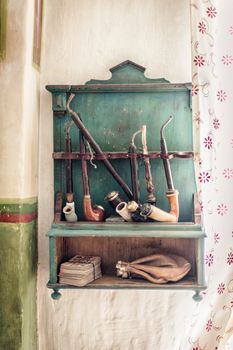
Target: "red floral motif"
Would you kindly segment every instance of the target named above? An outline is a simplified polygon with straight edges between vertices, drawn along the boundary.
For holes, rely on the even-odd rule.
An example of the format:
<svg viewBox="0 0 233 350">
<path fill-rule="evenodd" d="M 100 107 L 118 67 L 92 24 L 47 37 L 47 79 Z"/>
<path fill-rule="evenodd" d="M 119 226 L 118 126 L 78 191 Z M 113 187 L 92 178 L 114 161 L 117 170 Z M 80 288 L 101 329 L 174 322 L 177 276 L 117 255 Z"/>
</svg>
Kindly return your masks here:
<svg viewBox="0 0 233 350">
<path fill-rule="evenodd" d="M 233 253 L 232 250 L 229 254 L 228 252 L 227 260 L 227 264 L 231 265 L 232 263 L 233 265 Z"/>
<path fill-rule="evenodd" d="M 223 175 L 226 179 L 230 179 L 233 178 L 233 169 L 227 168 L 225 169 L 224 170 L 222 174 L 223 174 Z"/>
<path fill-rule="evenodd" d="M 214 233 L 214 243 L 217 244 L 219 242 L 220 238 L 219 234 L 218 233 Z"/>
<path fill-rule="evenodd" d="M 205 62 L 205 60 L 203 56 L 199 55 L 198 55 L 194 57 L 194 61 L 195 65 L 200 67 L 203 66 L 204 66 Z"/>
<path fill-rule="evenodd" d="M 200 348 L 199 347 L 195 347 L 191 350 L 200 350 Z"/>
<path fill-rule="evenodd" d="M 208 17 L 212 18 L 216 17 L 217 13 L 216 8 L 212 6 L 210 7 L 208 7 L 206 12 L 208 16 Z"/>
<path fill-rule="evenodd" d="M 227 96 L 226 92 L 224 90 L 220 90 L 218 91 L 217 92 L 217 97 L 218 101 L 222 102 L 226 100 Z"/>
<path fill-rule="evenodd" d="M 233 62 L 233 57 L 231 55 L 225 54 L 227 55 L 223 55 L 222 58 L 222 63 L 225 65 L 231 65 Z"/>
<path fill-rule="evenodd" d="M 202 212 L 204 208 L 204 207 L 203 203 L 200 201 L 200 206 Z M 233 236 L 233 231 L 232 234 Z"/>
<path fill-rule="evenodd" d="M 206 172 L 204 171 L 200 173 L 198 178 L 200 183 L 206 183 L 210 181 L 210 176 L 209 172 Z"/>
<path fill-rule="evenodd" d="M 200 112 L 196 112 L 198 113 L 195 113 L 194 117 L 194 121 L 198 123 L 199 125 L 202 121 L 200 116 Z"/>
<path fill-rule="evenodd" d="M 219 295 L 223 294 L 223 293 L 225 290 L 225 284 L 224 283 L 220 283 L 217 288 L 217 291 Z"/>
<path fill-rule="evenodd" d="M 197 85 L 192 84 L 192 96 L 197 95 L 199 91 L 199 89 Z"/>
<path fill-rule="evenodd" d="M 213 125 L 214 129 L 219 129 L 220 125 L 219 119 L 215 118 L 213 121 Z"/>
<path fill-rule="evenodd" d="M 232 36 L 233 34 L 233 26 L 230 26 L 229 31 Z"/>
<path fill-rule="evenodd" d="M 203 141 L 205 148 L 211 149 L 213 144 L 212 139 L 209 135 L 207 138 L 204 138 L 204 143 Z"/>
<path fill-rule="evenodd" d="M 233 308 L 233 300 L 231 300 L 230 305 L 231 308 Z"/>
<path fill-rule="evenodd" d="M 204 298 L 207 294 L 207 290 L 204 290 L 200 292 L 200 295 Z"/>
<path fill-rule="evenodd" d="M 203 34 L 206 33 L 207 28 L 206 24 L 202 21 L 203 22 L 199 22 L 198 26 L 199 32 Z"/>
<path fill-rule="evenodd" d="M 214 257 L 212 253 L 208 254 L 207 254 L 205 258 L 205 264 L 210 267 L 213 265 Z"/>
<path fill-rule="evenodd" d="M 222 203 L 223 204 L 219 204 L 217 208 L 217 213 L 222 216 L 226 214 L 228 210 L 227 206 L 226 205 Z"/>
<path fill-rule="evenodd" d="M 211 319 L 209 319 L 206 324 L 206 329 L 208 333 L 211 329 L 212 329 L 213 323 Z"/>
</svg>

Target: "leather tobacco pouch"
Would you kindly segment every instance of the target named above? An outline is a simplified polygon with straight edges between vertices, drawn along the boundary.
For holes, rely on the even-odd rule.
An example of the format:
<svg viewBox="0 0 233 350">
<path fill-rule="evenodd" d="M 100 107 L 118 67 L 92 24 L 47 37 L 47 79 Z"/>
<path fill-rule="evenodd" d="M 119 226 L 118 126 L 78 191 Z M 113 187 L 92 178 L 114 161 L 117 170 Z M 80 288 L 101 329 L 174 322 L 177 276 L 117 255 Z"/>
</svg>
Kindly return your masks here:
<svg viewBox="0 0 233 350">
<path fill-rule="evenodd" d="M 187 260 L 181 256 L 170 254 L 156 254 L 141 258 L 131 262 L 118 261 L 116 265 L 117 272 L 117 276 L 124 278 L 135 277 L 140 277 L 145 279 L 153 283 L 158 284 L 162 284 L 166 283 L 170 281 L 175 282 L 181 279 L 189 272 L 191 268 L 191 264 Z"/>
</svg>

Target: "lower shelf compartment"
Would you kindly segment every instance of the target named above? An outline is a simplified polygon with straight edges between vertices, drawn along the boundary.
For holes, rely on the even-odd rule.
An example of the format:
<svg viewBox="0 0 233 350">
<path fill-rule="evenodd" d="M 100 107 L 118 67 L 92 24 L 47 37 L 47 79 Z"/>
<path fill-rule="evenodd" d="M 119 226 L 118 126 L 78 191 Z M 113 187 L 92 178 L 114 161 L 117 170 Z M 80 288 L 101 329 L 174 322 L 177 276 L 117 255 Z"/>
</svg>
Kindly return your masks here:
<svg viewBox="0 0 233 350">
<path fill-rule="evenodd" d="M 79 287 L 70 285 L 66 285 L 57 283 L 52 283 L 48 282 L 47 287 L 53 289 L 149 289 L 147 290 L 154 289 L 180 289 L 199 290 L 203 290 L 207 287 L 204 285 L 198 285 L 196 279 L 196 278 L 188 276 L 181 280 L 177 282 L 171 282 L 164 284 L 154 284 L 142 279 L 124 279 L 114 276 L 108 275 L 104 275 L 103 277 L 98 279 L 83 287 Z"/>
<path fill-rule="evenodd" d="M 181 290 L 192 290 L 196 293 L 193 298 L 196 301 L 200 301 L 202 297 L 200 292 L 206 288 L 204 274 L 204 263 L 203 259 L 204 243 L 204 236 L 203 231 L 201 236 L 194 237 L 187 232 L 181 237 L 175 235 L 163 237 L 160 231 L 152 237 L 118 236 L 113 237 L 109 236 L 105 237 L 98 235 L 93 231 L 93 236 L 83 236 L 78 230 L 74 230 L 75 235 L 62 236 L 62 234 L 50 236 L 50 280 L 47 286 L 53 290 L 52 295 L 52 299 L 59 299 L 61 295 L 59 290 L 66 289 L 86 289 L 93 290 L 97 289 L 114 290 Z M 164 284 L 157 284 L 151 283 L 143 279 L 123 279 L 116 276 L 116 263 L 119 261 L 131 262 L 143 257 L 149 256 L 154 254 L 177 255 L 183 257 L 191 264 L 191 268 L 187 276 L 177 282 L 172 282 Z M 60 267 L 62 263 L 67 261 L 76 255 L 91 256 L 97 256 L 101 257 L 101 269 L 103 277 L 92 282 L 84 287 L 80 287 L 56 283 L 60 271 Z M 64 233 L 62 229 L 60 233 Z"/>
</svg>

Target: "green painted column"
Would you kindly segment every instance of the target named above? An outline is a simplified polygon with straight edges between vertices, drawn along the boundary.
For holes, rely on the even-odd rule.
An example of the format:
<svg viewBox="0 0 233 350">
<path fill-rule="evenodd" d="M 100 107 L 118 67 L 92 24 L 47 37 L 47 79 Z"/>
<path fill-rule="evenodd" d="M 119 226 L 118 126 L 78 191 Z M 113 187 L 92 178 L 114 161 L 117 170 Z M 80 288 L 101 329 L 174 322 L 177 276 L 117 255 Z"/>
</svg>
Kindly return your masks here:
<svg viewBox="0 0 233 350">
<path fill-rule="evenodd" d="M 37 224 L 36 220 L 37 208 L 37 198 L 32 199 L 14 200 L 0 200 L 0 244 L 1 248 L 0 263 L 0 350 L 33 350 L 37 348 L 36 306 L 36 281 L 37 259 Z"/>
<path fill-rule="evenodd" d="M 0 0 L 0 60 L 5 58 L 6 50 L 6 24 L 7 14 L 6 16 L 7 1 L 5 0 Z"/>
</svg>

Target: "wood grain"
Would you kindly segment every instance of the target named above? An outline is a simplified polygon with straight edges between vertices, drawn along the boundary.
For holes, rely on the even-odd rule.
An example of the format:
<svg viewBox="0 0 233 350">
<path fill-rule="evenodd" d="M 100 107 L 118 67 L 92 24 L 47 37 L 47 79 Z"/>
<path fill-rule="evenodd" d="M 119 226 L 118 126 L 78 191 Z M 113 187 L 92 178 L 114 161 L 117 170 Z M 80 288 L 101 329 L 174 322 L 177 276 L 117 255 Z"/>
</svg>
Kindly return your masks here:
<svg viewBox="0 0 233 350">
<path fill-rule="evenodd" d="M 115 274 L 115 266 L 118 260 L 129 261 L 135 260 L 141 257 L 157 253 L 162 253 L 167 254 L 171 253 L 183 256 L 185 258 L 190 262 L 192 267 L 188 275 L 193 277 L 196 273 L 195 252 L 195 239 L 170 239 L 152 238 L 130 237 L 119 238 L 117 237 L 72 237 L 64 239 L 64 248 L 63 252 L 64 256 L 63 260 L 68 259 L 77 254 L 86 255 L 97 255 L 102 257 L 102 270 L 104 274 Z"/>
</svg>

